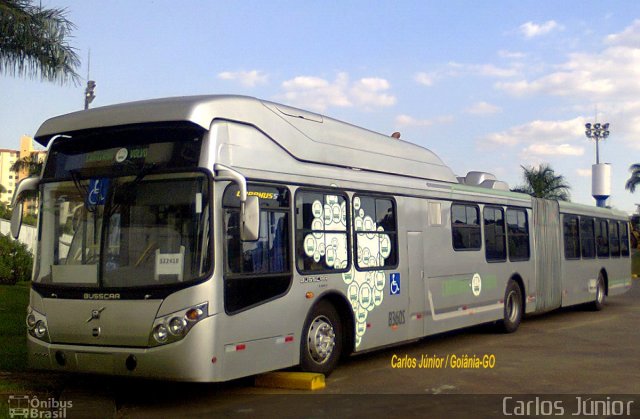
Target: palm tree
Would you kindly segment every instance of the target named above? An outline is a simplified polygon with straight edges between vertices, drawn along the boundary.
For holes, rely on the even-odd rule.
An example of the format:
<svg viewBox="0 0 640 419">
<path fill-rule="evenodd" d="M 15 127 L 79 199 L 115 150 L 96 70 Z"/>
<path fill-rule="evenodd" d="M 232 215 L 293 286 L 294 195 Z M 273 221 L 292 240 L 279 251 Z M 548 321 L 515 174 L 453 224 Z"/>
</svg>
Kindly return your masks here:
<svg viewBox="0 0 640 419">
<path fill-rule="evenodd" d="M 541 164 L 538 168 L 521 166 L 524 172 L 523 175 L 525 184 L 512 189 L 511 191 L 525 193 L 538 198 L 542 198 L 566 201 L 569 201 L 569 193 L 570 187 L 563 175 L 556 175 L 554 171 L 549 164 Z"/>
<path fill-rule="evenodd" d="M 33 5 L 34 0 L 0 0 L 0 74 L 7 74 L 22 77 L 26 76 L 33 78 L 39 75 L 43 80 L 54 81 L 64 83 L 70 80 L 76 85 L 80 78 L 75 69 L 80 65 L 80 61 L 74 49 L 67 42 L 75 25 L 66 18 L 66 9 L 56 8 L 49 9 Z"/>
<path fill-rule="evenodd" d="M 636 163 L 636 164 L 631 165 L 629 169 L 631 172 L 630 178 L 627 181 L 625 187 L 632 193 L 634 193 L 637 186 L 640 185 L 640 164 Z"/>
<path fill-rule="evenodd" d="M 43 163 L 44 162 L 40 161 L 37 154 L 34 153 L 27 156 L 19 159 L 14 162 L 10 168 L 11 171 L 18 172 L 26 170 L 28 172 L 28 176 L 34 175 L 38 175 L 42 172 Z"/>
</svg>

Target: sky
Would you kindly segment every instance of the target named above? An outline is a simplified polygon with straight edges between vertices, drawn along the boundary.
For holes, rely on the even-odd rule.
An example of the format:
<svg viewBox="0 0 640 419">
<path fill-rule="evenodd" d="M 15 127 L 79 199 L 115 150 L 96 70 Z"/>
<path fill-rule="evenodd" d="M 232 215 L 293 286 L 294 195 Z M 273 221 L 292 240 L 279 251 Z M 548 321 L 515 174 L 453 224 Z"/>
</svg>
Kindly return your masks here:
<svg viewBox="0 0 640 419">
<path fill-rule="evenodd" d="M 0 74 L 0 148 L 18 148 L 20 135 L 33 135 L 45 119 L 82 109 L 87 72 L 97 84 L 93 107 L 152 98 L 204 94 L 243 94 L 308 109 L 382 133 L 402 132 L 402 139 L 431 149 L 460 177 L 473 170 L 490 172 L 513 187 L 522 184 L 522 167 L 547 163 L 571 185 L 571 201 L 591 205 L 591 166 L 595 161 L 595 143 L 585 137 L 585 122 L 610 122 L 610 138 L 600 143 L 600 161 L 612 164 L 611 206 L 630 213 L 640 204 L 640 192 L 631 195 L 624 187 L 630 164 L 640 163 L 640 1 L 527 1 L 426 0 L 420 1 L 263 1 L 65 0 L 42 0 L 43 7 L 63 7 L 76 27 L 70 42 L 81 58 L 81 85 L 63 85 Z"/>
</svg>

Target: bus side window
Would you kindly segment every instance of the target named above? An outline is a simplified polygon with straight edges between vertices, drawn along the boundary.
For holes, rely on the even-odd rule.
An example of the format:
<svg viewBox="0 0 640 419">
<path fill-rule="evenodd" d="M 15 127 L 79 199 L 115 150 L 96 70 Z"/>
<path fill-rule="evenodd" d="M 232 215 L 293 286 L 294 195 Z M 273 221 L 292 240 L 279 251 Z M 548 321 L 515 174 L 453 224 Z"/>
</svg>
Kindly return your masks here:
<svg viewBox="0 0 640 419">
<path fill-rule="evenodd" d="M 481 246 L 481 233 L 479 219 L 479 209 L 476 205 L 456 204 L 452 204 L 451 209 L 451 218 L 452 240 L 454 250 L 480 250 Z"/>
<path fill-rule="evenodd" d="M 485 206 L 483 212 L 485 239 L 485 255 L 487 261 L 506 261 L 505 233 L 504 212 L 502 208 L 496 207 Z"/>
<path fill-rule="evenodd" d="M 396 208 L 395 203 L 392 199 L 372 196 L 354 195 L 353 202 L 354 247 L 357 257 L 355 261 L 357 269 L 363 271 L 395 268 L 397 264 L 397 231 Z"/>
<path fill-rule="evenodd" d="M 597 219 L 595 225 L 596 251 L 597 256 L 600 258 L 609 258 L 609 247 L 608 228 L 608 224 L 606 220 L 602 219 Z"/>
<path fill-rule="evenodd" d="M 620 239 L 618 223 L 616 221 L 610 220 L 609 223 L 609 229 L 610 245 L 611 257 L 620 257 Z"/>
<path fill-rule="evenodd" d="M 507 208 L 507 228 L 509 256 L 509 261 L 525 261 L 530 259 L 529 230 L 526 210 L 521 209 Z"/>
<path fill-rule="evenodd" d="M 580 228 L 581 250 L 581 254 L 583 258 L 595 258 L 595 236 L 594 219 L 589 217 L 580 217 Z"/>
<path fill-rule="evenodd" d="M 628 224 L 625 222 L 619 222 L 620 228 L 620 243 L 621 255 L 624 257 L 628 257 L 630 254 L 629 247 L 629 243 Z"/>
<path fill-rule="evenodd" d="M 324 272 L 329 273 L 346 272 L 350 266 L 349 249 L 350 241 L 348 225 L 348 200 L 345 194 L 335 191 L 300 190 L 296 194 L 295 200 L 296 256 L 296 263 L 298 271 L 303 274 Z"/>
<path fill-rule="evenodd" d="M 565 215 L 563 217 L 563 228 L 565 259 L 580 259 L 580 244 L 579 221 L 577 216 L 573 215 Z"/>
</svg>

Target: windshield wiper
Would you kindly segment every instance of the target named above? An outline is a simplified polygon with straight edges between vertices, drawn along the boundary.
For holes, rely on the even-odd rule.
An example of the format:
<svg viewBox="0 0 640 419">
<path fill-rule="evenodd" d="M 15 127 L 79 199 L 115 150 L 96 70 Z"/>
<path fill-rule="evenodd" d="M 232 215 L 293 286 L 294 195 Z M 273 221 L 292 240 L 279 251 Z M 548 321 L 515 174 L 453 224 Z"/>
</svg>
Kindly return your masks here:
<svg viewBox="0 0 640 419">
<path fill-rule="evenodd" d="M 151 163 L 142 167 L 135 177 L 131 182 L 123 183 L 119 185 L 114 183 L 112 194 L 112 204 L 108 210 L 108 217 L 119 211 L 121 204 L 131 204 L 135 199 L 137 185 L 158 166 L 154 163 Z"/>
<path fill-rule="evenodd" d="M 75 170 L 71 169 L 73 170 L 69 170 L 72 180 L 78 192 L 82 198 L 85 209 L 89 212 L 95 212 L 95 206 L 91 208 L 88 204 L 87 200 L 89 192 L 88 187 L 83 186 L 79 174 L 79 170 Z"/>
</svg>

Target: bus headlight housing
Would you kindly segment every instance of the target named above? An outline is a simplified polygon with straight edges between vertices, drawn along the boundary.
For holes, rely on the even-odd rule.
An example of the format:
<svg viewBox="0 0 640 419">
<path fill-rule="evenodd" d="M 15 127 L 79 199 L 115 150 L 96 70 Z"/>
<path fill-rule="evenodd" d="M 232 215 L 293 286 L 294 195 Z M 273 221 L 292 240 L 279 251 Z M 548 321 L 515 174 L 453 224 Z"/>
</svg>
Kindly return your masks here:
<svg viewBox="0 0 640 419">
<path fill-rule="evenodd" d="M 164 343 L 167 341 L 168 337 L 168 333 L 166 325 L 162 323 L 154 327 L 153 332 L 153 338 L 159 343 Z"/>
<path fill-rule="evenodd" d="M 46 317 L 42 314 L 30 308 L 29 307 L 28 313 L 26 319 L 26 323 L 29 334 L 34 337 L 41 340 L 48 342 L 50 341 L 47 322 Z"/>
<path fill-rule="evenodd" d="M 208 303 L 205 302 L 168 315 L 156 318 L 153 324 L 152 331 L 149 341 L 149 346 L 156 346 L 171 343 L 182 339 L 196 323 L 208 316 Z"/>
</svg>

